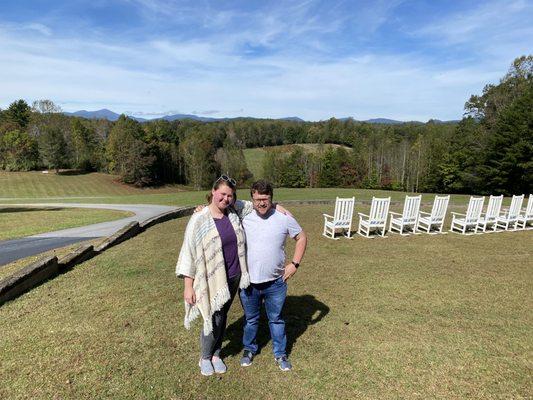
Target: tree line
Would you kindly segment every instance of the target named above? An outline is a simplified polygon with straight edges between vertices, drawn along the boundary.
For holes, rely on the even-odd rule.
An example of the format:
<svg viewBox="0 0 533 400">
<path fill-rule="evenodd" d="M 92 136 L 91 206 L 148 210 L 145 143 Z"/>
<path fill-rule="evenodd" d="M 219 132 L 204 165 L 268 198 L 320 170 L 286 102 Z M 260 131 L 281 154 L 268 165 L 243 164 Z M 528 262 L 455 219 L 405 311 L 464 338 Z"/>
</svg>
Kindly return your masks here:
<svg viewBox="0 0 533 400">
<path fill-rule="evenodd" d="M 140 123 L 123 115 L 116 121 L 92 120 L 63 115 L 59 107 L 49 100 L 37 100 L 30 106 L 23 100 L 14 101 L 6 110 L 0 110 L 0 168 L 7 171 L 25 171 L 43 168 L 53 169 L 72 168 L 82 171 L 98 171 L 117 174 L 123 182 L 138 186 L 172 183 L 186 184 L 198 189 L 206 187 L 221 173 L 229 173 L 243 186 L 254 179 L 246 164 L 243 149 L 288 144 L 318 143 L 318 151 L 310 152 L 299 146 L 293 146 L 291 151 L 268 149 L 263 165 L 264 176 L 280 187 L 340 187 L 375 188 L 424 192 L 459 193 L 528 193 L 532 192 L 533 124 L 533 56 L 523 56 L 514 61 L 509 71 L 497 85 L 487 85 L 480 95 L 474 95 L 465 103 L 465 117 L 457 123 L 441 123 L 437 121 L 391 125 L 362 123 L 351 119 L 308 122 L 260 119 L 237 119 L 207 123 L 190 120 L 171 121 L 157 120 Z"/>
</svg>

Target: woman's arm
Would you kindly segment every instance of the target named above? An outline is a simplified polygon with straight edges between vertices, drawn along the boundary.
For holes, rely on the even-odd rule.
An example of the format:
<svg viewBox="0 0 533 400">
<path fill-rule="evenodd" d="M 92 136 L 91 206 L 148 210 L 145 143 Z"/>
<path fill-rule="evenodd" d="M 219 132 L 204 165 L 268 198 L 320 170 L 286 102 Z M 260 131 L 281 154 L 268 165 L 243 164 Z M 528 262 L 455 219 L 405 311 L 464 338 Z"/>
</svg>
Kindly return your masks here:
<svg viewBox="0 0 533 400">
<path fill-rule="evenodd" d="M 196 248 L 194 243 L 194 239 L 196 232 L 195 226 L 199 216 L 195 213 L 190 219 L 185 231 L 184 238 L 178 259 L 176 266 L 176 275 L 183 278 L 188 277 L 194 279 L 196 271 L 195 258 L 196 260 Z"/>
<path fill-rule="evenodd" d="M 193 287 L 194 279 L 188 276 L 184 277 L 184 299 L 187 304 L 194 305 L 196 301 L 195 293 Z"/>
<path fill-rule="evenodd" d="M 242 219 L 253 211 L 253 204 L 251 201 L 241 200 L 237 200 L 234 205 L 234 208 L 238 215 L 240 219 Z"/>
</svg>

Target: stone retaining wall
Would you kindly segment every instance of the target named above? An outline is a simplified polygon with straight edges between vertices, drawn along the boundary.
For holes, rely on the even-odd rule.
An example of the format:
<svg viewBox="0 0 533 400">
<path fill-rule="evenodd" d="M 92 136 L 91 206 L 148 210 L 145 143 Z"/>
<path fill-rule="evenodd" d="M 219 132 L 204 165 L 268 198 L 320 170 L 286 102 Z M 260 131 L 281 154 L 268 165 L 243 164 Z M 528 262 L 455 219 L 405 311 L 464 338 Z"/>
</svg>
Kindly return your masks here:
<svg viewBox="0 0 533 400">
<path fill-rule="evenodd" d="M 23 268 L 12 275 L 0 281 L 0 306 L 7 301 L 11 300 L 22 294 L 28 290 L 60 274 L 69 270 L 75 266 L 96 256 L 113 246 L 118 244 L 135 236 L 152 226 L 173 219 L 190 215 L 194 212 L 194 207 L 182 207 L 182 208 L 161 214 L 157 216 L 144 221 L 142 223 L 132 222 L 121 229 L 111 236 L 105 239 L 95 247 L 92 245 L 83 245 L 79 247 L 59 260 L 54 256 L 47 257 L 37 261 Z"/>
</svg>

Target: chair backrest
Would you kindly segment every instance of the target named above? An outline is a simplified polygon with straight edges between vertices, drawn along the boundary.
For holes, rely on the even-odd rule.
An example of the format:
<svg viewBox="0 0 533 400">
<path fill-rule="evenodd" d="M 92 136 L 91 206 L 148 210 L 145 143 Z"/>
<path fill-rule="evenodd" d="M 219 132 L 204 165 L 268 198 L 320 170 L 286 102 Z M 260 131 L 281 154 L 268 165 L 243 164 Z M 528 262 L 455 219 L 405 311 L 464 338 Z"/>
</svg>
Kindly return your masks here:
<svg viewBox="0 0 533 400">
<path fill-rule="evenodd" d="M 475 197 L 471 196 L 470 199 L 465 218 L 465 223 L 477 223 L 480 217 L 482 210 L 484 201 L 484 197 Z"/>
<path fill-rule="evenodd" d="M 354 207 L 355 199 L 354 197 L 350 198 L 341 198 L 337 197 L 336 199 L 334 215 L 334 219 L 337 223 L 337 221 L 348 222 L 352 220 Z"/>
<path fill-rule="evenodd" d="M 450 197 L 449 195 L 445 196 L 440 196 L 436 195 L 434 201 L 431 213 L 431 221 L 442 222 L 446 215 L 448 205 Z"/>
<path fill-rule="evenodd" d="M 377 198 L 373 197 L 371 205 L 370 216 L 369 214 L 370 219 L 370 223 L 385 223 L 387 219 L 390 202 L 391 197 L 385 198 Z"/>
<path fill-rule="evenodd" d="M 525 215 L 528 218 L 533 218 L 533 196 L 531 193 L 529 196 L 526 210 Z"/>
<path fill-rule="evenodd" d="M 522 205 L 524 197 L 523 193 L 522 195 L 518 196 L 519 195 L 513 195 L 510 208 L 509 209 L 508 219 L 514 219 L 518 218 Z"/>
<path fill-rule="evenodd" d="M 502 203 L 503 199 L 503 195 L 497 196 L 490 195 L 485 216 L 485 220 L 488 221 L 495 220 L 498 216 L 499 218 Z"/>
<path fill-rule="evenodd" d="M 404 223 L 415 223 L 418 216 L 422 195 L 416 196 L 406 196 L 405 199 L 403 211 L 402 215 L 402 219 Z"/>
</svg>

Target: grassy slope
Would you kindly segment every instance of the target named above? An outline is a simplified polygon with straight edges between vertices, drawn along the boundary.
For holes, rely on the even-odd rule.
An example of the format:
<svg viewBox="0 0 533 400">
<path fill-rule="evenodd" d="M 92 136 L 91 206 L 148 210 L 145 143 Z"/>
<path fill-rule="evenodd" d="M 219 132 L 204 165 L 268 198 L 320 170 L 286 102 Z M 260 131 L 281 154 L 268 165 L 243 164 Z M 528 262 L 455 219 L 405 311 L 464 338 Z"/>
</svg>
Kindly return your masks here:
<svg viewBox="0 0 533 400">
<path fill-rule="evenodd" d="M 12 239 L 41 233 L 70 228 L 92 224 L 124 218 L 133 214 L 128 212 L 113 210 L 59 208 L 4 207 L 0 206 L 0 240 Z"/>
<path fill-rule="evenodd" d="M 254 179 L 258 179 L 263 178 L 263 168 L 262 166 L 265 155 L 265 152 L 263 148 L 250 148 L 243 151 L 246 162 L 248 169 L 253 173 Z"/>
<path fill-rule="evenodd" d="M 340 145 L 330 144 L 323 145 L 307 143 L 305 144 L 291 145 L 273 146 L 258 148 L 252 148 L 243 150 L 247 165 L 249 169 L 253 174 L 255 179 L 259 179 L 264 177 L 263 174 L 262 166 L 265 155 L 265 151 L 271 149 L 275 149 L 287 152 L 292 150 L 295 146 L 303 147 L 305 151 L 315 153 L 321 148 L 332 147 L 340 147 Z"/>
<path fill-rule="evenodd" d="M 10 204 L 24 202 L 58 202 L 109 203 L 124 203 L 128 204 L 143 203 L 161 204 L 178 206 L 198 204 L 204 202 L 207 190 L 197 191 L 184 191 L 182 187 L 166 187 L 155 189 L 137 189 L 116 182 L 114 177 L 110 175 L 95 173 L 71 176 L 67 175 L 44 174 L 37 172 L 13 173 L 0 172 L 0 204 Z M 331 188 L 327 189 L 291 189 L 281 188 L 275 190 L 275 199 L 280 201 L 317 199 L 334 200 L 336 196 L 347 197 L 355 196 L 357 201 L 366 201 L 371 200 L 372 196 L 391 196 L 393 200 L 398 201 L 404 199 L 405 193 L 376 190 L 348 189 Z M 468 201 L 466 196 L 452 196 L 452 202 L 463 204 Z M 239 198 L 248 198 L 249 192 L 244 188 L 238 191 Z M 432 202 L 434 195 L 430 194 L 423 196 L 423 202 Z"/>
<path fill-rule="evenodd" d="M 186 191 L 183 186 L 169 186 L 152 189 L 140 189 L 117 183 L 114 176 L 105 174 L 95 173 L 71 176 L 67 175 L 43 174 L 39 172 L 8 173 L 0 171 L 0 204 L 4 204 L 40 202 L 76 202 L 91 203 L 158 204 L 180 206 L 204 203 L 207 190 L 195 191 Z M 402 201 L 407 193 L 381 190 L 349 189 L 335 188 L 310 188 L 298 189 L 280 188 L 275 190 L 275 200 L 279 201 L 298 200 L 333 200 L 337 197 L 350 197 L 355 196 L 357 202 L 371 200 L 372 196 L 391 197 L 393 201 Z M 469 196 L 465 195 L 452 195 L 450 203 L 463 206 L 467 204 Z M 423 194 L 422 202 L 426 204 L 432 204 L 435 194 Z M 249 192 L 246 188 L 242 188 L 237 191 L 240 199 L 249 199 Z M 507 207 L 510 203 L 510 198 L 505 198 L 503 206 Z M 264 151 L 261 149 L 247 149 L 255 151 Z M 305 145 L 313 147 L 317 145 Z M 422 208 L 427 209 L 427 205 Z"/>
<path fill-rule="evenodd" d="M 321 237 L 323 206 L 305 206 L 293 210 L 310 237 L 310 247 L 299 272 L 291 282 L 286 307 L 289 344 L 294 371 L 282 374 L 273 364 L 268 336 L 259 337 L 265 347 L 249 369 L 239 368 L 242 313 L 239 302 L 233 303 L 224 350 L 229 370 L 224 377 L 201 378 L 197 370 L 199 322 L 191 332 L 184 330 L 181 285 L 174 275 L 174 267 L 187 219 L 161 224 L 0 307 L 2 329 L 0 375 L 0 398 L 165 398 L 169 399 L 206 398 L 318 399 L 331 398 L 528 398 L 532 392 L 531 375 L 533 280 L 530 245 L 532 232 L 513 232 L 464 237 L 459 235 L 392 237 L 385 239 L 328 240 Z"/>
<path fill-rule="evenodd" d="M 95 173 L 71 175 L 58 175 L 52 172 L 48 174 L 43 174 L 35 171 L 31 172 L 8 172 L 0 171 L 0 199 L 7 198 L 24 198 L 28 197 L 39 198 L 69 196 L 67 197 L 81 196 L 85 197 L 90 196 L 117 196 L 141 194 L 146 194 L 176 191 L 176 188 L 146 189 L 140 189 L 118 183 L 115 176 L 101 173 Z"/>
</svg>

